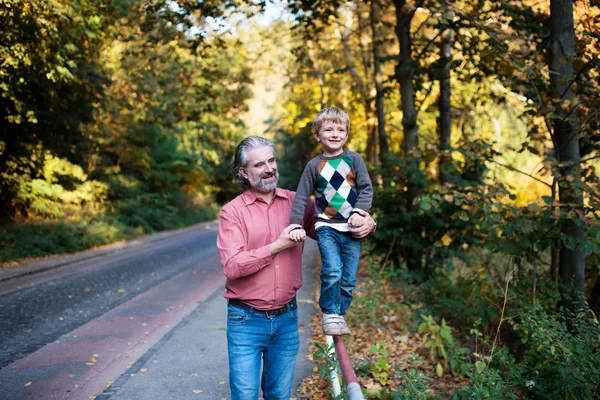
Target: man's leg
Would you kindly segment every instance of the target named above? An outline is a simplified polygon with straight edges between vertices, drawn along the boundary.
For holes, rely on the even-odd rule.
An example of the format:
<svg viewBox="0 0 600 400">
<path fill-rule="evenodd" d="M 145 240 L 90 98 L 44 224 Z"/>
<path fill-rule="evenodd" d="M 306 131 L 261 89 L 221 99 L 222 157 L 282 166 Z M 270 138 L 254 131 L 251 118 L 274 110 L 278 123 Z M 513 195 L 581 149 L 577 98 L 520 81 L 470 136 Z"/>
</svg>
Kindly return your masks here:
<svg viewBox="0 0 600 400">
<path fill-rule="evenodd" d="M 264 368 L 262 380 L 262 388 L 265 400 L 289 400 L 291 394 L 295 364 L 299 347 L 299 339 L 297 309 L 291 311 L 271 319 L 273 325 L 271 337 L 264 356 Z"/>
<path fill-rule="evenodd" d="M 328 227 L 322 227 L 317 232 L 317 240 L 321 256 L 322 264 L 320 276 L 321 280 L 321 286 L 319 304 L 321 309 L 324 314 L 339 314 L 341 305 L 340 288 L 340 282 L 342 275 L 342 260 L 340 256 L 341 249 L 339 239 L 340 233 L 333 229 Z"/>
<path fill-rule="evenodd" d="M 340 283 L 341 301 L 340 315 L 344 316 L 348 307 L 350 306 L 353 296 L 352 292 L 356 285 L 356 279 L 362 244 L 362 240 L 354 238 L 349 234 L 345 234 L 341 249 L 341 257 L 343 265 L 342 274 Z"/>
<path fill-rule="evenodd" d="M 268 319 L 249 311 L 230 305 L 228 305 L 228 316 L 227 331 L 229 366 L 230 370 L 229 374 L 231 393 L 231 400 L 258 400 L 261 363 L 261 357 L 267 346 L 270 332 L 270 323 Z"/>
</svg>

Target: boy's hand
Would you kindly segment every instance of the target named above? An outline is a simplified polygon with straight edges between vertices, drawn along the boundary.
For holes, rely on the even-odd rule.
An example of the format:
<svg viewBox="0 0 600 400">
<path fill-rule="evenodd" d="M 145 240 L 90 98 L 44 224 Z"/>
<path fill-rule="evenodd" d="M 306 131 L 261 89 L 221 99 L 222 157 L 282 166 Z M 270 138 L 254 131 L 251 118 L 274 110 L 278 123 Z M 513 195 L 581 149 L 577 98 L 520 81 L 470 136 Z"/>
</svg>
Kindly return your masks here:
<svg viewBox="0 0 600 400">
<path fill-rule="evenodd" d="M 304 241 L 306 237 L 306 233 L 304 229 L 300 228 L 297 228 L 290 231 L 289 236 L 290 239 L 295 242 L 299 242 Z"/>
<path fill-rule="evenodd" d="M 366 221 L 366 218 L 357 213 L 353 213 L 355 214 L 352 214 L 348 221 L 349 226 L 354 227 L 359 227 L 364 225 Z"/>
</svg>

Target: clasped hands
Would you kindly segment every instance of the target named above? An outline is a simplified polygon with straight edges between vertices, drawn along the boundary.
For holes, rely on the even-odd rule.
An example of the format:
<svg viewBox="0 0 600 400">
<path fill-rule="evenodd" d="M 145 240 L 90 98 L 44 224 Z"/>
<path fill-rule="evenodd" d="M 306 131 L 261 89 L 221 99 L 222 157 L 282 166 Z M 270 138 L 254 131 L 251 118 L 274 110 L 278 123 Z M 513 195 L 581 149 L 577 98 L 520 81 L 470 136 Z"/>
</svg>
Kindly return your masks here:
<svg viewBox="0 0 600 400">
<path fill-rule="evenodd" d="M 375 227 L 375 221 L 365 210 L 356 210 L 356 212 L 352 214 L 348 221 L 348 225 L 350 226 L 350 231 L 355 238 L 363 238 L 369 234 Z M 300 225 L 290 225 L 286 229 L 291 229 L 289 232 L 289 239 L 297 243 L 304 241 L 306 237 L 306 232 Z"/>
</svg>

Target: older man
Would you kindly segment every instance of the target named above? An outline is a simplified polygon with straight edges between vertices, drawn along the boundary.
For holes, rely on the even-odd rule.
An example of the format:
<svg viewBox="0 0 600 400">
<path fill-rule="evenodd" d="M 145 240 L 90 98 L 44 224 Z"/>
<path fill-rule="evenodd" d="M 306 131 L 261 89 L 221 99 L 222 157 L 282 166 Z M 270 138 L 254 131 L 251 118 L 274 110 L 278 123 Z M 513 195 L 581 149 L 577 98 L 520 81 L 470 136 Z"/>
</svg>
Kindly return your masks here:
<svg viewBox="0 0 600 400">
<path fill-rule="evenodd" d="M 260 387 L 266 400 L 288 400 L 291 394 L 293 375 L 299 344 L 296 292 L 302 286 L 302 243 L 292 241 L 289 237 L 290 214 L 295 193 L 277 187 L 278 174 L 273 143 L 261 137 L 252 136 L 243 140 L 236 149 L 233 172 L 238 184 L 246 186 L 247 190 L 224 206 L 220 214 L 217 245 L 226 279 L 226 290 L 224 295 L 228 300 L 228 312 L 227 333 L 232 400 L 258 400 Z M 303 226 L 309 237 L 315 238 L 314 229 L 314 203 L 306 209 Z M 375 225 L 373 219 L 368 216 L 368 222 L 353 233 L 358 237 L 366 237 Z M 262 379 L 259 374 L 262 365 L 263 370 Z"/>
</svg>

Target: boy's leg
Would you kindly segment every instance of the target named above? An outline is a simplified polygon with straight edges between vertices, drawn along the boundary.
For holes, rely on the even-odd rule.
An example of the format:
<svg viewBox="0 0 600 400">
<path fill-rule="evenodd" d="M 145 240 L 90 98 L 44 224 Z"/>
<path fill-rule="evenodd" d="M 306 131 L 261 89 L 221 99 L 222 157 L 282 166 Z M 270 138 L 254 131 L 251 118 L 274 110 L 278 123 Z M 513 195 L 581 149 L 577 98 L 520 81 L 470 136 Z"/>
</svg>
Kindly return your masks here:
<svg viewBox="0 0 600 400">
<path fill-rule="evenodd" d="M 231 393 L 231 400 L 258 400 L 260 377 L 261 361 L 262 355 L 268 344 L 270 329 L 270 323 L 268 319 L 255 314 L 251 311 L 228 305 L 227 338 L 228 343 L 229 373 Z"/>
<path fill-rule="evenodd" d="M 342 276 L 342 260 L 340 255 L 341 247 L 340 238 L 343 234 L 329 227 L 322 227 L 316 233 L 322 262 L 322 266 L 320 275 L 321 281 L 321 286 L 319 304 L 321 309 L 324 314 L 340 314 L 341 304 L 340 287 L 340 283 Z"/>
<path fill-rule="evenodd" d="M 299 347 L 299 339 L 297 309 L 272 318 L 273 330 L 274 334 L 271 338 L 264 356 L 264 369 L 262 379 L 262 388 L 265 400 L 289 400 L 292 388 L 294 370 Z"/>
<path fill-rule="evenodd" d="M 351 234 L 344 234 L 344 241 L 341 247 L 341 253 L 340 253 L 343 265 L 340 286 L 341 297 L 340 314 L 343 317 L 351 303 L 353 296 L 352 292 L 356 285 L 356 279 L 362 244 L 362 240 L 360 239 L 353 238 Z"/>
</svg>

